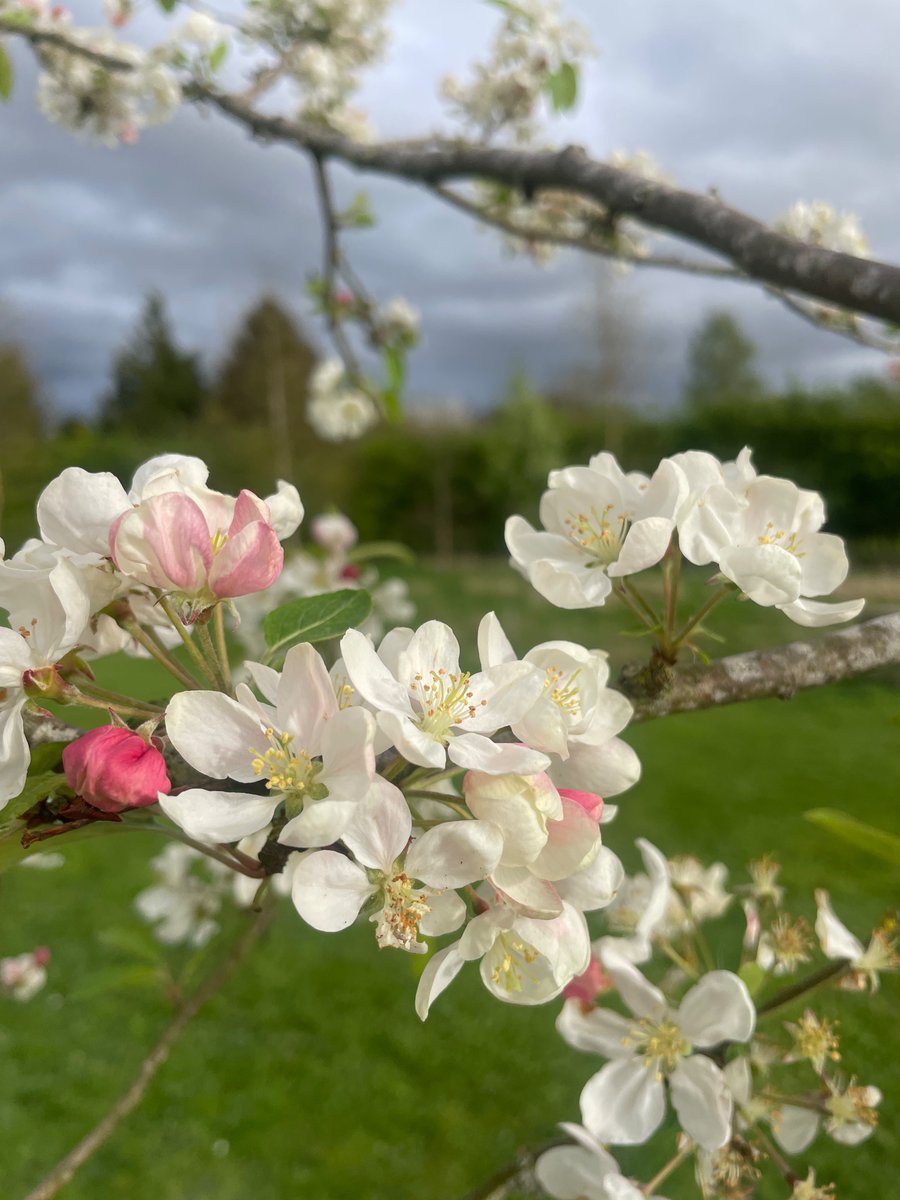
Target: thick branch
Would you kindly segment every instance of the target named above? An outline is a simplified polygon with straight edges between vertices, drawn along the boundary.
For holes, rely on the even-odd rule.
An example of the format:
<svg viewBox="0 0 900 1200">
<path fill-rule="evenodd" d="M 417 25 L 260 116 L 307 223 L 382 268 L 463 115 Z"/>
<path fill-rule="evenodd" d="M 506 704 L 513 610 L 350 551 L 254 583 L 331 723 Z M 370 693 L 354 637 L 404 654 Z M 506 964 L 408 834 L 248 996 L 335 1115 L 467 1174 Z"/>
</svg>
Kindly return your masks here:
<svg viewBox="0 0 900 1200">
<path fill-rule="evenodd" d="M 705 666 L 673 670 L 669 685 L 658 696 L 635 698 L 635 722 L 673 714 L 764 698 L 789 698 L 799 690 L 820 686 L 856 676 L 880 667 L 900 663 L 900 612 L 871 620 L 813 640 L 795 642 L 779 647 L 727 657 Z"/>
<path fill-rule="evenodd" d="M 177 1013 L 147 1057 L 143 1061 L 132 1084 L 100 1121 L 71 1152 L 62 1159 L 35 1189 L 28 1194 L 25 1200 L 52 1200 L 71 1180 L 80 1167 L 111 1137 L 121 1123 L 138 1105 L 155 1075 L 167 1059 L 172 1048 L 201 1008 L 223 987 L 270 924 L 275 909 L 270 907 L 255 917 L 242 932 L 228 956 L 209 976 Z"/>
<path fill-rule="evenodd" d="M 745 277 L 895 324 L 900 324 L 900 267 L 816 247 L 784 235 L 722 202 L 716 194 L 699 194 L 654 181 L 590 157 L 582 148 L 572 146 L 556 151 L 505 148 L 436 137 L 369 144 L 354 142 L 317 125 L 262 112 L 238 96 L 230 95 L 198 80 L 184 85 L 186 99 L 216 107 L 260 138 L 293 144 L 325 160 L 330 157 L 365 171 L 406 179 L 430 187 L 454 180 L 487 179 L 520 189 L 526 197 L 547 188 L 592 198 L 608 210 L 612 220 L 626 216 L 726 257 Z M 21 36 L 34 44 L 65 48 L 111 70 L 131 70 L 131 64 L 80 44 L 71 34 L 26 27 L 0 16 L 0 31 Z"/>
</svg>

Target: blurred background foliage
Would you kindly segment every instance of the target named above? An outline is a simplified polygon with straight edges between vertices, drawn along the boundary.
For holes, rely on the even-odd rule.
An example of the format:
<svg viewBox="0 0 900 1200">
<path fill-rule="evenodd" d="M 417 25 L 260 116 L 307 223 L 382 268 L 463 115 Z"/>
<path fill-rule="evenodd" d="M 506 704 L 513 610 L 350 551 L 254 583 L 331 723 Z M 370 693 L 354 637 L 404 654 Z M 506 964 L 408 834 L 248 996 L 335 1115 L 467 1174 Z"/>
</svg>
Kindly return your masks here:
<svg viewBox="0 0 900 1200">
<path fill-rule="evenodd" d="M 796 385 L 776 394 L 765 390 L 754 345 L 727 311 L 710 312 L 691 340 L 679 407 L 655 414 L 628 407 L 627 330 L 607 320 L 593 367 L 583 367 L 543 395 L 522 371 L 514 371 L 496 405 L 482 414 L 453 413 L 447 406 L 415 409 L 403 427 L 382 427 L 359 442 L 336 444 L 320 442 L 305 421 L 307 382 L 319 355 L 313 342 L 277 298 L 263 295 L 234 331 L 218 365 L 205 371 L 197 355 L 181 347 L 161 295 L 151 294 L 135 331 L 111 362 L 111 383 L 91 418 L 56 420 L 21 346 L 0 336 L 0 415 L 5 433 L 0 453 L 3 489 L 0 528 L 10 550 L 34 533 L 33 502 L 47 481 L 67 465 L 114 472 L 125 478 L 149 455 L 174 448 L 199 454 L 209 462 L 216 485 L 227 491 L 246 486 L 267 495 L 276 476 L 297 481 L 310 512 L 338 506 L 356 522 L 363 539 L 391 537 L 422 553 L 502 553 L 503 520 L 513 511 L 533 518 L 550 468 L 585 461 L 599 449 L 612 450 L 628 468 L 650 470 L 663 455 L 699 446 L 727 459 L 749 443 L 759 470 L 787 476 L 826 495 L 830 529 L 851 540 L 855 559 L 878 561 L 890 556 L 900 538 L 900 384 L 888 374 L 817 389 Z"/>
</svg>

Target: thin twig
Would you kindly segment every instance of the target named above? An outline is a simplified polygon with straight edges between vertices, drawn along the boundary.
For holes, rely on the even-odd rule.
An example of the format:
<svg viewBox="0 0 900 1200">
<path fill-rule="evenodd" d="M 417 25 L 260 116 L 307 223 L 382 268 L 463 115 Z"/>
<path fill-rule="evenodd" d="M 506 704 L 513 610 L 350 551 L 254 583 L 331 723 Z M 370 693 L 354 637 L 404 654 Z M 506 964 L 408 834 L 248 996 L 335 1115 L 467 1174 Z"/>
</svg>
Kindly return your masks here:
<svg viewBox="0 0 900 1200">
<path fill-rule="evenodd" d="M 98 1123 L 74 1149 L 62 1159 L 25 1200 L 51 1200 L 71 1181 L 75 1174 L 111 1137 L 122 1122 L 140 1103 L 155 1075 L 165 1062 L 175 1044 L 201 1009 L 227 982 L 251 949 L 270 925 L 275 909 L 269 907 L 253 918 L 251 923 L 243 930 L 226 959 L 214 970 L 180 1009 L 142 1063 L 132 1084 Z"/>
<path fill-rule="evenodd" d="M 319 156 L 313 154 L 312 162 L 323 227 L 323 264 L 322 273 L 326 288 L 325 311 L 329 331 L 349 376 L 355 384 L 362 380 L 362 371 L 354 349 L 341 320 L 336 311 L 334 299 L 337 287 L 342 258 L 339 240 L 339 223 L 326 167 Z"/>
<path fill-rule="evenodd" d="M 814 973 L 781 990 L 767 1001 L 757 1007 L 757 1016 L 760 1017 L 771 1013 L 792 1002 L 826 982 L 837 978 L 848 971 L 850 964 L 848 959 L 840 959 L 830 962 Z"/>
</svg>

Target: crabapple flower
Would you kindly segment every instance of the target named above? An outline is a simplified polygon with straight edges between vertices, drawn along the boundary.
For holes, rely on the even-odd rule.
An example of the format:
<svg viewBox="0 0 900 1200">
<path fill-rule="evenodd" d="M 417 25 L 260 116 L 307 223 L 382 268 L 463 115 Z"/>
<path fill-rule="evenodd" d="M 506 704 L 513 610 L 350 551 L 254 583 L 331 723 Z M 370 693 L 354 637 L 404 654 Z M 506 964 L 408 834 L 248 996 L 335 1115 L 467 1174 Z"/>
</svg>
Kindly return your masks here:
<svg viewBox="0 0 900 1200">
<path fill-rule="evenodd" d="M 174 696 L 166 712 L 166 729 L 173 746 L 189 764 L 213 779 L 229 778 L 242 783 L 264 781 L 267 794 L 195 788 L 159 799 L 164 812 L 192 836 L 201 840 L 234 842 L 257 833 L 271 822 L 277 808 L 283 804 L 288 819 L 279 836 L 283 844 L 300 847 L 327 846 L 341 837 L 359 802 L 376 786 L 372 716 L 359 707 L 340 710 L 329 674 L 319 654 L 307 643 L 290 648 L 281 673 L 252 664 L 255 677 L 268 702 L 261 704 L 245 684 L 238 685 L 235 699 L 214 691 L 187 691 Z"/>
<path fill-rule="evenodd" d="M 416 630 L 394 629 L 382 642 L 378 653 L 361 631 L 349 630 L 341 640 L 341 655 L 350 682 L 365 702 L 374 708 L 379 729 L 408 761 L 421 766 L 444 767 L 448 758 L 461 767 L 501 774 L 509 772 L 537 773 L 548 767 L 548 757 L 525 746 L 492 743 L 489 735 L 519 719 L 533 704 L 543 686 L 543 675 L 528 663 L 507 663 L 473 674 L 460 670 L 459 645 L 450 627 L 438 621 L 428 621 Z"/>
<path fill-rule="evenodd" d="M 864 988 L 867 981 L 872 992 L 878 990 L 880 972 L 896 970 L 900 963 L 896 948 L 886 933 L 881 929 L 874 931 L 867 948 L 849 931 L 837 917 L 832 908 L 827 891 L 820 889 L 815 892 L 817 908 L 815 928 L 823 952 L 829 959 L 848 959 L 852 974 L 849 984 L 856 988 Z"/>
<path fill-rule="evenodd" d="M 609 669 L 606 653 L 567 642 L 544 642 L 527 652 L 523 660 L 543 673 L 543 688 L 531 708 L 511 726 L 515 735 L 528 746 L 553 756 L 549 773 L 555 784 L 562 789 L 614 796 L 632 786 L 640 776 L 640 763 L 633 749 L 616 736 L 629 722 L 634 711 L 630 702 L 618 692 L 608 687 Z M 517 661 L 516 655 L 495 613 L 488 613 L 479 624 L 478 645 L 482 666 L 492 667 Z"/>
<path fill-rule="evenodd" d="M 811 1145 L 821 1125 L 832 1139 L 840 1144 L 854 1146 L 870 1137 L 879 1123 L 877 1109 L 883 1095 L 877 1087 L 857 1085 L 854 1079 L 844 1086 L 833 1080 L 825 1080 L 827 1093 L 822 1100 L 822 1112 L 787 1104 L 781 1106 L 777 1117 L 773 1122 L 773 1135 L 781 1147 L 790 1154 L 799 1153 Z"/>
<path fill-rule="evenodd" d="M 653 938 L 667 930 L 673 902 L 673 896 L 667 861 L 662 853 L 646 839 L 638 839 L 636 843 L 642 857 L 646 873 L 629 877 L 619 889 L 607 912 L 610 930 L 621 936 L 601 938 L 598 944 L 601 960 L 605 951 L 634 963 L 644 963 L 652 956 Z"/>
<path fill-rule="evenodd" d="M 614 456 L 604 452 L 593 457 L 588 467 L 571 467 L 551 472 L 539 507 L 543 530 L 537 531 L 521 516 L 511 516 L 506 523 L 506 541 L 513 562 L 542 596 L 559 607 L 575 609 L 602 606 L 613 589 L 612 579 L 637 573 L 658 563 L 666 552 L 675 526 L 675 516 L 687 495 L 688 485 L 684 474 L 673 462 L 664 460 L 650 479 L 639 473 L 624 474 Z"/>
<path fill-rule="evenodd" d="M 231 872 L 227 868 L 188 846 L 171 842 L 150 864 L 159 879 L 155 884 L 141 891 L 135 898 L 134 905 L 140 916 L 153 926 L 156 937 L 166 945 L 187 944 L 197 948 L 206 944 L 219 928 L 217 918 Z"/>
<path fill-rule="evenodd" d="M 39 947 L 33 951 L 12 957 L 0 958 L 0 990 L 7 992 L 11 997 L 20 1002 L 27 1002 L 43 988 L 47 980 L 46 966 L 50 959 L 50 951 L 45 947 Z"/>
<path fill-rule="evenodd" d="M 307 405 L 307 417 L 315 433 L 324 440 L 337 442 L 359 438 L 378 422 L 378 413 L 374 403 L 368 395 L 348 381 L 343 364 L 337 359 L 328 359 L 317 366 L 310 381 L 310 390 Z"/>
<path fill-rule="evenodd" d="M 662 1124 L 667 1086 L 683 1131 L 703 1148 L 711 1151 L 725 1144 L 731 1135 L 733 1097 L 721 1068 L 700 1052 L 724 1041 L 747 1042 L 755 1026 L 755 1011 L 746 987 L 737 975 L 722 970 L 711 971 L 687 992 L 677 1009 L 670 1006 L 662 992 L 625 959 L 606 953 L 602 959 L 632 1017 L 626 1017 L 601 1006 L 581 1015 L 577 1038 L 570 1039 L 577 1049 L 598 1051 L 612 1060 L 586 1084 L 581 1097 L 583 1123 L 599 1141 L 615 1144 L 642 1144 Z M 559 1030 L 569 1041 L 569 1026 L 563 1025 Z"/>
<path fill-rule="evenodd" d="M 775 606 L 800 625 L 820 626 L 853 619 L 861 611 L 865 601 L 822 602 L 812 598 L 830 594 L 847 578 L 848 562 L 842 538 L 819 531 L 825 520 L 824 504 L 819 494 L 799 488 L 789 480 L 768 476 L 755 476 L 739 491 L 726 482 L 710 484 L 679 525 L 680 545 L 685 557 L 698 566 L 716 562 L 722 575 L 733 582 L 744 595 L 765 607 Z"/>
<path fill-rule="evenodd" d="M 379 790 L 363 801 L 341 839 L 354 858 L 332 850 L 315 851 L 300 859 L 293 874 L 292 897 L 300 916 L 313 927 L 331 933 L 352 925 L 364 906 L 373 902 L 377 944 L 422 954 L 428 949 L 417 936 L 450 932 L 465 921 L 465 905 L 452 889 L 481 880 L 495 867 L 502 845 L 500 833 L 491 823 L 478 821 L 450 822 L 429 829 L 408 846 L 412 833 L 412 818 L 401 792 L 383 779 Z"/>
<path fill-rule="evenodd" d="M 416 994 L 416 1012 L 424 1021 L 433 1002 L 455 978 L 466 962 L 480 960 L 481 979 L 491 994 L 503 1001 L 524 1006 L 540 1005 L 559 995 L 567 984 L 586 970 L 590 959 L 590 942 L 584 914 L 566 901 L 557 915 L 550 918 L 532 917 L 529 910 L 497 890 L 479 890 L 485 909 L 470 920 L 459 940 L 434 954 L 423 971 Z"/>
<path fill-rule="evenodd" d="M 218 601 L 265 590 L 281 573 L 284 553 L 264 502 L 246 489 L 238 495 L 227 526 L 219 524 L 220 513 L 208 513 L 191 497 L 178 491 L 153 495 L 122 515 L 110 529 L 110 554 L 118 570 L 144 585 L 175 594 L 193 613 L 214 606 Z"/>
<path fill-rule="evenodd" d="M 317 515 L 310 523 L 310 534 L 315 542 L 330 554 L 341 555 L 354 546 L 358 540 L 358 531 L 351 521 L 339 511 Z"/>
<path fill-rule="evenodd" d="M 622 1175 L 614 1159 L 591 1133 L 582 1126 L 564 1122 L 559 1127 L 572 1138 L 574 1144 L 553 1147 L 540 1156 L 535 1165 L 535 1176 L 542 1189 L 556 1200 L 645 1200 L 645 1193 L 636 1185 Z M 654 1193 L 648 1200 L 665 1200 Z"/>
<path fill-rule="evenodd" d="M 159 794 L 169 794 L 171 785 L 157 739 L 146 740 L 140 733 L 118 726 L 111 725 L 97 728 L 67 744 L 62 753 L 62 762 L 67 781 L 79 797 L 100 811 L 114 813 L 157 803 Z"/>
</svg>

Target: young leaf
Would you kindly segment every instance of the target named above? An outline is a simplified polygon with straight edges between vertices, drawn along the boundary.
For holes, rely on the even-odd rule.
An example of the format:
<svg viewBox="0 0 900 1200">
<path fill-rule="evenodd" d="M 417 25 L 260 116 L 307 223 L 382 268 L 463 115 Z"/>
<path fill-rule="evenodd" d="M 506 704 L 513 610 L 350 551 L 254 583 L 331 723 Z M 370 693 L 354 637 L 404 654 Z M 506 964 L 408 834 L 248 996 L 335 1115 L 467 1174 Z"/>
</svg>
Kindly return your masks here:
<svg viewBox="0 0 900 1200">
<path fill-rule="evenodd" d="M 14 78 L 14 73 L 11 59 L 4 45 L 0 42 L 0 99 L 7 103 L 11 96 Z"/>
<path fill-rule="evenodd" d="M 298 597 L 280 606 L 267 615 L 263 623 L 263 632 L 269 648 L 264 661 L 270 664 L 277 658 L 282 657 L 293 645 L 305 642 L 314 643 L 339 637 L 348 629 L 359 625 L 372 611 L 372 598 L 364 589 L 343 589 L 335 592 L 307 597 Z"/>
<path fill-rule="evenodd" d="M 804 814 L 807 820 L 844 841 L 869 854 L 884 860 L 895 866 L 900 866 L 900 836 L 862 822 L 851 816 L 838 810 L 823 808 L 809 811 Z"/>
<path fill-rule="evenodd" d="M 403 352 L 393 347 L 386 347 L 383 352 L 383 363 L 387 381 L 381 397 L 388 420 L 394 423 L 398 422 L 402 416 L 402 395 L 406 373 L 406 367 L 405 356 Z"/>
<path fill-rule="evenodd" d="M 375 559 L 393 559 L 405 563 L 413 563 L 416 555 L 407 547 L 401 543 L 386 541 L 378 541 L 376 542 L 369 542 L 351 549 L 346 553 L 347 561 L 354 564 Z"/>
<path fill-rule="evenodd" d="M 549 76 L 546 84 L 552 106 L 555 112 L 561 113 L 572 109 L 576 103 L 578 88 L 578 76 L 575 67 L 569 63 L 563 63 L 558 70 Z"/>
<path fill-rule="evenodd" d="M 209 65 L 212 72 L 217 72 L 223 63 L 227 55 L 229 47 L 227 42 L 223 40 L 214 48 L 209 57 Z"/>
</svg>

